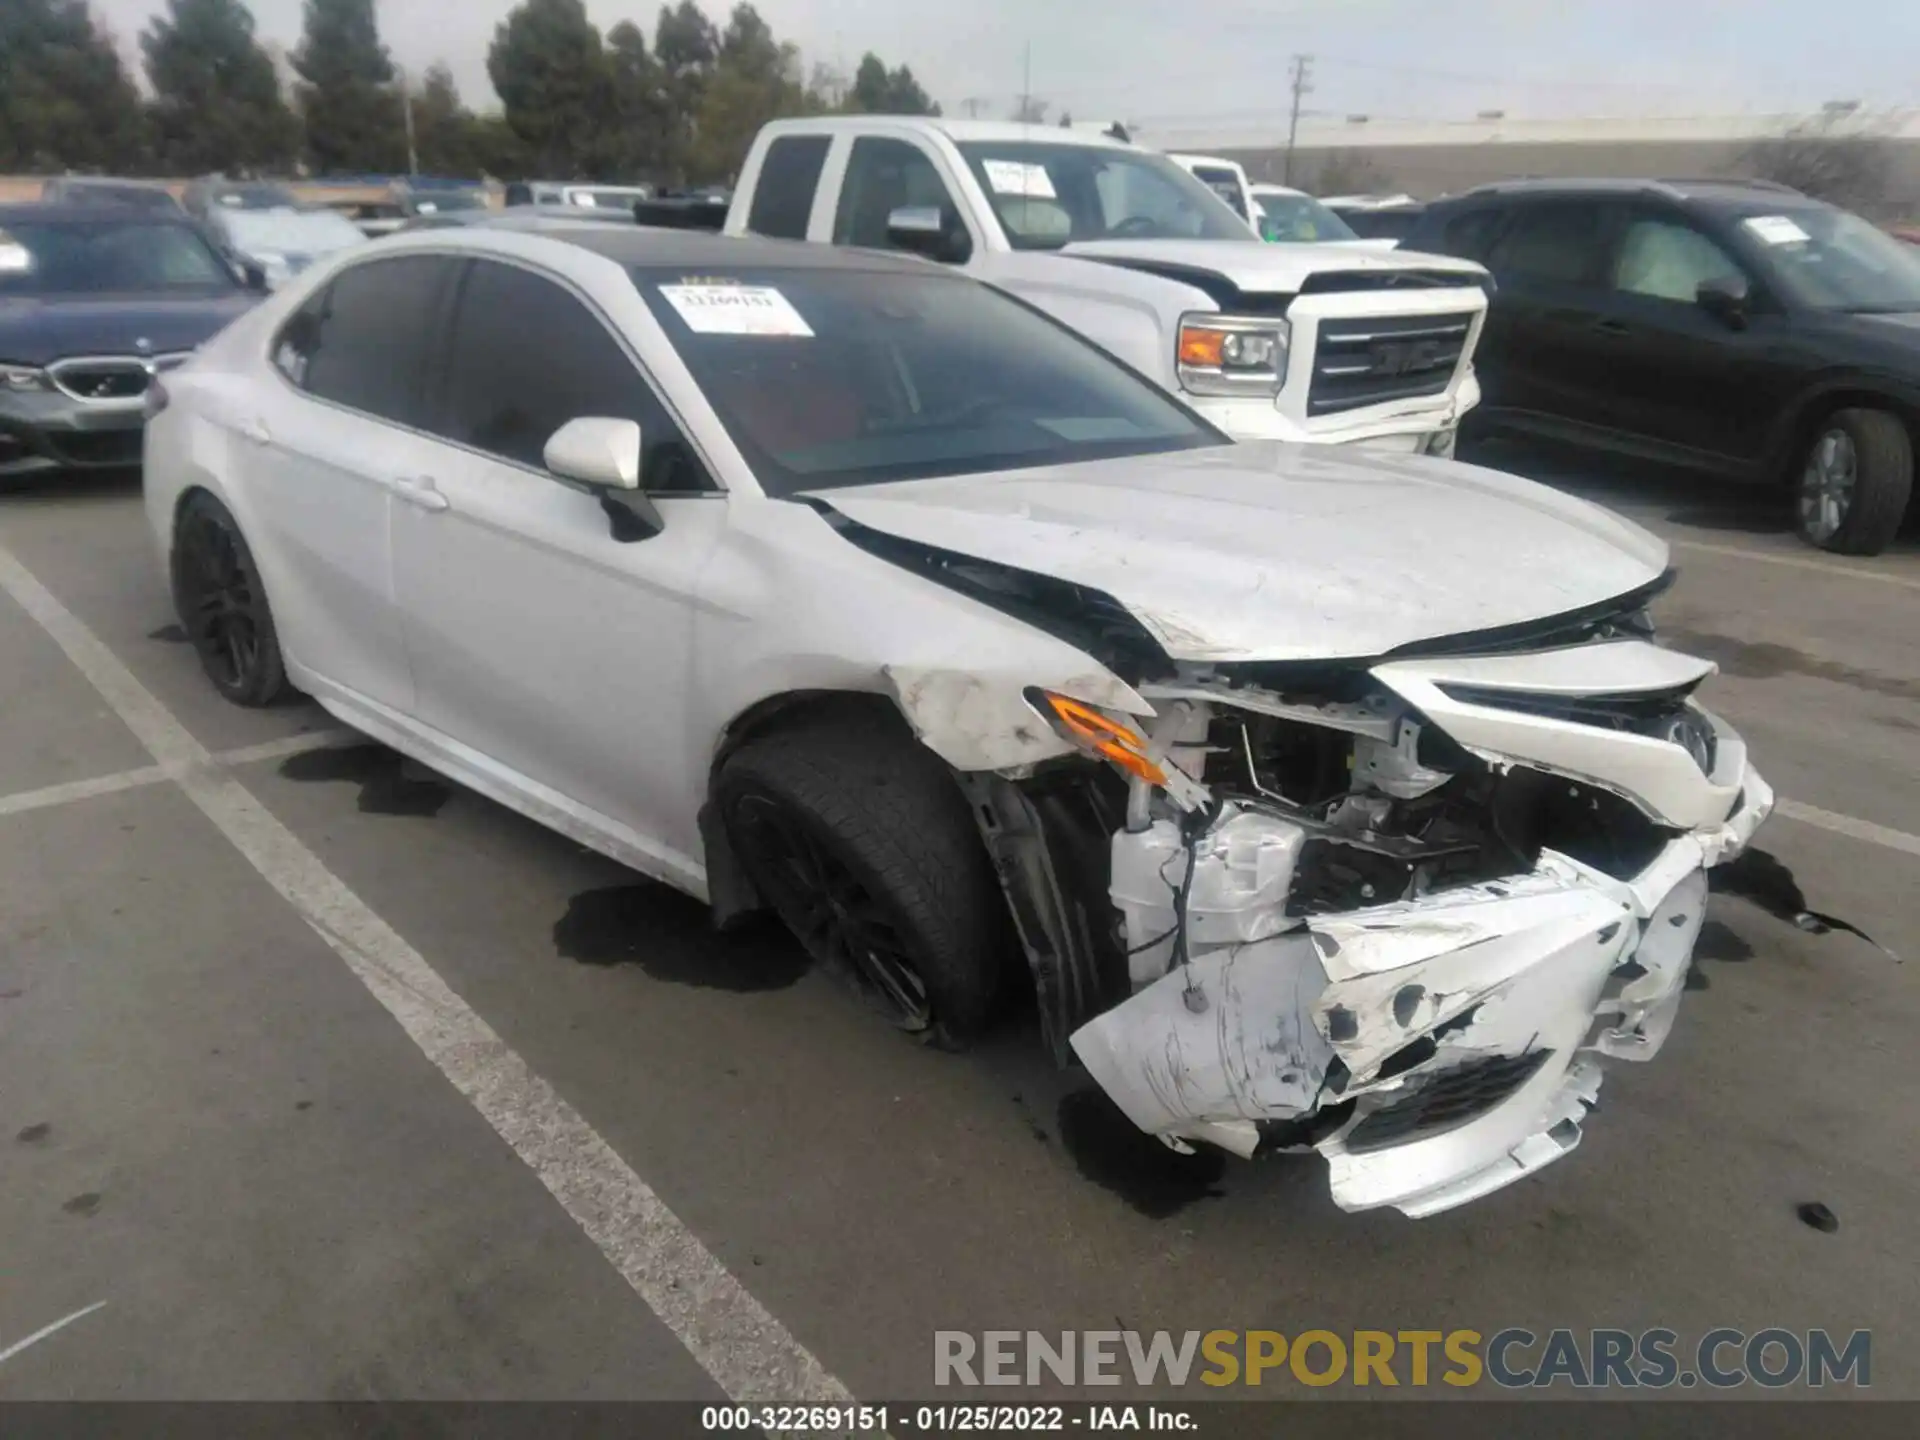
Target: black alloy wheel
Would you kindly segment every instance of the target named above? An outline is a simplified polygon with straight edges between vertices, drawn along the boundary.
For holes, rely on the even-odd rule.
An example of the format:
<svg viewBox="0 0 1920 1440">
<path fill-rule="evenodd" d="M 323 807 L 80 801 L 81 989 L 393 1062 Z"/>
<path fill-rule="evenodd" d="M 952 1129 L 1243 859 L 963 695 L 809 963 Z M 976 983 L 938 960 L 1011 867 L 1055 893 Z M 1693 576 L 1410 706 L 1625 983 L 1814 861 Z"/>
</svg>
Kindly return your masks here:
<svg viewBox="0 0 1920 1440">
<path fill-rule="evenodd" d="M 264 706 L 279 698 L 287 687 L 277 635 L 252 556 L 230 513 L 210 496 L 190 498 L 178 518 L 172 555 L 172 582 L 177 615 L 210 680 L 226 698 L 242 705 Z"/>
<path fill-rule="evenodd" d="M 931 1029 L 934 1019 L 928 988 L 911 957 L 909 944 L 882 900 L 870 892 L 826 838 L 812 834 L 805 819 L 768 794 L 748 793 L 738 797 L 729 818 L 735 842 L 760 892 L 813 958 L 850 982 L 864 1001 L 897 1028 L 916 1035 Z"/>
</svg>

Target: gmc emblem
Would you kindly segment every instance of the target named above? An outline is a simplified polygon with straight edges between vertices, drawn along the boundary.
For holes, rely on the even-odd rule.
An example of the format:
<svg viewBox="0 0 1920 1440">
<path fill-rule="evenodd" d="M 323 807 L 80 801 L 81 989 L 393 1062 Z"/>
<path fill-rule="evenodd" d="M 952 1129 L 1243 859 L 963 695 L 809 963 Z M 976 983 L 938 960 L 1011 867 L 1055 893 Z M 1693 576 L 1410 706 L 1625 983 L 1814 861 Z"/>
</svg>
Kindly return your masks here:
<svg viewBox="0 0 1920 1440">
<path fill-rule="evenodd" d="M 1378 376 L 1402 376 L 1432 369 L 1441 361 L 1442 347 L 1431 339 L 1378 344 L 1374 348 L 1374 358 L 1371 373 Z"/>
</svg>

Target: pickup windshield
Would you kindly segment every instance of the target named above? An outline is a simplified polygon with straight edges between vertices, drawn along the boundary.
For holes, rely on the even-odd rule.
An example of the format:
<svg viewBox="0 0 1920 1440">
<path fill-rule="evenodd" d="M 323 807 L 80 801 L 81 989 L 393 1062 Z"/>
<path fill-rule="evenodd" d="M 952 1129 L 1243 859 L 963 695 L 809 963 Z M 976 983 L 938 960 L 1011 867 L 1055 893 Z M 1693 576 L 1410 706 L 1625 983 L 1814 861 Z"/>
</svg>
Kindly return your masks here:
<svg viewBox="0 0 1920 1440">
<path fill-rule="evenodd" d="M 633 281 L 768 495 L 920 478 L 982 473 L 1223 444 L 1225 437 L 1152 385 L 1055 323 L 1003 294 L 951 274 L 827 269 L 759 269 L 722 275 L 685 276 L 658 267 L 633 267 Z"/>
<path fill-rule="evenodd" d="M 1075 241 L 1133 239 L 1251 240 L 1247 225 L 1213 190 L 1171 160 L 1144 151 L 1077 144 L 1013 141 L 960 143 L 959 148 L 987 196 L 1011 246 L 1016 249 L 1054 249 Z"/>
</svg>

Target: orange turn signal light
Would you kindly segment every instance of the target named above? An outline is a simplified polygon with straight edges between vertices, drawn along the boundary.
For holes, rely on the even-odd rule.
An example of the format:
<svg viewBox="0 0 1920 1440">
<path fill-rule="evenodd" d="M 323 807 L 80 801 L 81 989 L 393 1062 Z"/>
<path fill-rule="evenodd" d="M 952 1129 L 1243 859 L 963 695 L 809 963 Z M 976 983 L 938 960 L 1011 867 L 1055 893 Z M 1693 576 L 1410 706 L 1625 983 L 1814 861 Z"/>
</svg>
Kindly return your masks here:
<svg viewBox="0 0 1920 1440">
<path fill-rule="evenodd" d="M 1147 740 L 1135 731 L 1110 719 L 1094 708 L 1065 696 L 1041 690 L 1041 696 L 1052 713 L 1056 727 L 1063 735 L 1113 763 L 1124 771 L 1156 785 L 1165 786 L 1168 777 L 1160 765 L 1147 755 Z"/>
<path fill-rule="evenodd" d="M 1183 325 L 1179 333 L 1178 360 L 1181 365 L 1216 370 L 1224 367 L 1226 332 L 1189 324 Z"/>
</svg>

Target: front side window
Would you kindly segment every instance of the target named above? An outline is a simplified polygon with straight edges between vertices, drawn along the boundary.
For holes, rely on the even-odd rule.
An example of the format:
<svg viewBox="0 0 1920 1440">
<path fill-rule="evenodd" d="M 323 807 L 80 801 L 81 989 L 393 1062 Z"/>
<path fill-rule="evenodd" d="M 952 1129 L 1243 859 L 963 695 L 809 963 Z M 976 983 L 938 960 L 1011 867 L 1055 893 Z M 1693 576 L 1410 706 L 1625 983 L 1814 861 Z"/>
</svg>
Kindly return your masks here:
<svg viewBox="0 0 1920 1440">
<path fill-rule="evenodd" d="M 289 381 L 315 397 L 416 429 L 422 422 L 422 384 L 443 287 L 454 270 L 456 262 L 428 256 L 406 256 L 360 264 L 344 271 L 308 300 L 284 325 L 272 348 L 271 361 Z"/>
<path fill-rule="evenodd" d="M 849 156 L 835 223 L 834 244 L 889 249 L 888 220 L 893 211 L 902 208 L 936 208 L 949 217 L 958 214 L 953 198 L 931 157 L 916 144 L 891 138 L 867 136 L 856 138 Z"/>
<path fill-rule="evenodd" d="M 1163 392 L 1090 344 L 1003 294 L 953 275 L 829 269 L 765 270 L 686 276 L 655 267 L 635 267 L 633 280 L 767 492 L 774 495 L 931 476 L 970 474 L 1223 444 L 1224 437 Z"/>
<path fill-rule="evenodd" d="M 1165 156 L 1129 149 L 1062 143 L 966 142 L 959 146 L 1014 249 L 1050 249 L 1077 241 L 1140 239 L 1250 240 L 1247 225 L 1209 187 Z"/>
<path fill-rule="evenodd" d="M 1744 279 L 1741 269 L 1717 244 L 1692 227 L 1673 220 L 1649 217 L 1632 219 L 1624 230 L 1613 264 L 1612 285 L 1619 292 L 1689 304 L 1696 303 L 1700 286 L 1711 281 Z"/>
<path fill-rule="evenodd" d="M 1748 214 L 1739 219 L 1735 228 L 1783 292 L 1798 303 L 1816 309 L 1868 314 L 1920 313 L 1920 247 L 1905 243 L 1857 216 L 1830 206 L 1802 205 L 1780 212 Z"/>
<path fill-rule="evenodd" d="M 212 248 L 188 225 L 156 222 L 125 213 L 96 220 L 47 222 L 24 219 L 11 220 L 0 232 L 0 295 L 26 295 L 166 291 L 230 291 L 238 288 L 233 274 Z"/>
<path fill-rule="evenodd" d="M 776 137 L 769 146 L 756 181 L 747 228 L 755 234 L 776 238 L 805 240 L 817 187 L 832 140 L 826 134 Z"/>
<path fill-rule="evenodd" d="M 438 417 L 430 428 L 454 442 L 530 468 L 543 469 L 546 440 L 570 420 L 586 417 L 631 419 L 640 425 L 643 439 L 642 484 L 652 491 L 683 491 L 710 488 L 666 410 L 610 330 L 576 297 L 557 283 L 515 265 L 478 260 L 463 283 L 447 341 L 444 391 Z"/>
<path fill-rule="evenodd" d="M 1490 253 L 1487 264 L 1500 281 L 1510 278 L 1568 284 L 1598 284 L 1604 241 L 1604 215 L 1599 205 L 1579 202 L 1556 202 L 1524 207 Z"/>
</svg>

